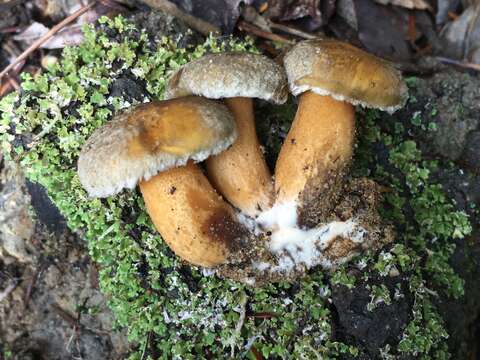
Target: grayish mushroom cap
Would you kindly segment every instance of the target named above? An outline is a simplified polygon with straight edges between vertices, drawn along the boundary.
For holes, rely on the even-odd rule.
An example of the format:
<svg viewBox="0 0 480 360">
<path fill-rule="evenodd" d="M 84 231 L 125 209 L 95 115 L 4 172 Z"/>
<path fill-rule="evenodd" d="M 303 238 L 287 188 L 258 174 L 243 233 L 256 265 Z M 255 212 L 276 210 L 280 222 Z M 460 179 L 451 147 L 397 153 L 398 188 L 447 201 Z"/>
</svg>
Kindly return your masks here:
<svg viewBox="0 0 480 360">
<path fill-rule="evenodd" d="M 351 45 L 334 39 L 315 39 L 299 42 L 288 51 L 284 58 L 284 63 L 288 78 L 290 90 L 294 96 L 309 90 L 321 95 L 328 95 L 338 100 L 347 101 L 355 105 L 361 105 L 365 107 L 382 109 L 391 113 L 403 106 L 408 96 L 408 90 L 399 71 L 388 62 Z"/>
<path fill-rule="evenodd" d="M 112 120 L 96 130 L 82 148 L 78 161 L 78 174 L 82 185 L 92 197 L 104 197 L 115 194 L 124 188 L 134 188 L 141 179 L 146 180 L 160 172 L 175 167 L 185 165 L 188 160 L 199 162 L 228 148 L 235 140 L 237 136 L 234 119 L 227 107 L 221 103 L 203 98 L 190 96 L 166 101 L 154 101 L 136 106 L 118 115 Z"/>
<path fill-rule="evenodd" d="M 172 75 L 167 84 L 165 95 L 166 99 L 175 98 L 194 94 L 213 99 L 237 97 L 259 98 L 279 104 L 284 103 L 288 96 L 288 87 L 284 69 L 274 61 L 261 54 L 232 52 L 230 53 L 218 53 L 206 55 L 183 66 Z"/>
</svg>

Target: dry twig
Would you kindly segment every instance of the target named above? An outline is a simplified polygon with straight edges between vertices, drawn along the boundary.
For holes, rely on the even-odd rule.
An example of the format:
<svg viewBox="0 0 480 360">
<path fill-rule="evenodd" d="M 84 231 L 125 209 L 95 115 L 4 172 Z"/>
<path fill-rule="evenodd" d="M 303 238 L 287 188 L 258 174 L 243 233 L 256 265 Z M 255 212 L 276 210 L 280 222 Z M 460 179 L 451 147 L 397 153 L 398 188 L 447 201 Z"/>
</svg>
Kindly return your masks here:
<svg viewBox="0 0 480 360">
<path fill-rule="evenodd" d="M 19 56 L 3 70 L 0 74 L 0 80 L 20 62 L 26 59 L 31 53 L 37 49 L 48 40 L 55 34 L 64 27 L 71 22 L 72 22 L 81 15 L 91 9 L 96 3 L 95 1 L 83 7 L 72 14 L 50 29 L 48 32 L 33 43 Z"/>
<path fill-rule="evenodd" d="M 254 356 L 256 360 L 262 360 L 264 359 L 260 352 L 253 346 L 252 346 L 250 350 Z"/>
<path fill-rule="evenodd" d="M 219 28 L 201 19 L 195 17 L 191 15 L 184 12 L 171 2 L 166 0 L 143 0 L 143 2 L 153 8 L 161 11 L 171 15 L 176 18 L 182 21 L 186 24 L 191 28 L 197 31 L 206 36 L 210 35 L 211 33 L 216 34 L 220 34 L 221 32 Z"/>
<path fill-rule="evenodd" d="M 296 36 L 305 39 L 312 39 L 316 38 L 316 36 L 298 29 L 294 28 L 281 24 L 276 23 L 269 21 L 269 26 L 273 29 L 274 29 Z"/>
<path fill-rule="evenodd" d="M 10 293 L 17 287 L 18 283 L 18 281 L 14 281 L 9 285 L 4 289 L 4 290 L 0 292 L 0 302 L 1 302 L 6 298 L 7 298 Z"/>
<path fill-rule="evenodd" d="M 20 86 L 17 81 L 13 78 L 9 76 L 8 79 L 8 81 L 12 88 L 17 91 L 20 90 Z"/>
<path fill-rule="evenodd" d="M 436 59 L 443 63 L 458 66 L 464 68 L 473 70 L 480 71 L 480 64 L 464 62 L 448 58 L 442 57 L 436 57 Z"/>
<path fill-rule="evenodd" d="M 57 304 L 52 304 L 50 307 L 52 311 L 56 313 L 58 315 L 75 329 L 80 329 L 80 324 L 78 319 L 76 318 L 71 314 L 63 309 Z"/>
<path fill-rule="evenodd" d="M 259 312 L 248 315 L 248 317 L 259 318 L 263 319 L 267 319 L 278 316 L 277 315 L 277 314 L 270 312 Z"/>
<path fill-rule="evenodd" d="M 291 40 L 279 35 L 269 32 L 262 30 L 259 28 L 255 26 L 244 21 L 239 21 L 238 26 L 239 29 L 243 31 L 248 32 L 260 37 L 265 38 L 269 40 L 280 42 L 292 45 L 295 43 Z"/>
<path fill-rule="evenodd" d="M 152 332 L 150 331 L 147 336 L 147 338 L 145 344 L 143 348 L 142 354 L 140 360 L 144 360 L 147 354 L 147 349 L 148 345 L 150 342 Z"/>
</svg>

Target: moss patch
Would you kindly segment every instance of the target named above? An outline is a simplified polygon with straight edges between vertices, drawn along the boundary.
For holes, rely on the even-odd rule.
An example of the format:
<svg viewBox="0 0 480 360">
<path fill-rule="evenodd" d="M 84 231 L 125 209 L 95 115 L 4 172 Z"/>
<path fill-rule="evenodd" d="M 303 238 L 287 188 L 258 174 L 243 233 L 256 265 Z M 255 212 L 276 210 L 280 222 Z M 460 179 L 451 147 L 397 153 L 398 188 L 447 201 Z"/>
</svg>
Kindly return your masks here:
<svg viewBox="0 0 480 360">
<path fill-rule="evenodd" d="M 89 135 L 117 111 L 132 104 L 162 97 L 166 77 L 179 66 L 209 51 L 220 51 L 225 48 L 242 51 L 256 51 L 250 41 L 208 39 L 204 44 L 194 48 L 178 49 L 168 38 L 153 46 L 146 35 L 118 16 L 113 20 L 102 18 L 98 33 L 91 27 L 85 27 L 85 42 L 77 47 L 65 49 L 60 63 L 34 79 L 25 74 L 21 94 L 12 94 L 1 101 L 0 137 L 2 150 L 11 158 L 20 161 L 29 179 L 43 185 L 54 202 L 67 219 L 69 227 L 85 236 L 93 260 L 101 265 L 100 283 L 120 326 L 128 327 L 129 338 L 137 346 L 130 358 L 224 358 L 228 356 L 255 358 L 255 353 L 272 358 L 338 358 L 358 356 L 367 350 L 346 338 L 338 341 L 331 304 L 332 286 L 347 286 L 354 290 L 356 283 L 377 279 L 371 287 L 371 312 L 402 300 L 402 291 L 408 291 L 413 299 L 410 321 L 396 338 L 381 349 L 385 357 L 394 354 L 420 355 L 424 358 L 445 358 L 449 356 L 444 340 L 448 336 L 433 302 L 429 284 L 433 282 L 445 292 L 441 296 L 461 297 L 464 284 L 447 263 L 454 248 L 451 238 L 460 238 L 472 231 L 466 214 L 455 210 L 438 185 L 430 183 L 430 175 L 437 163 L 424 160 L 414 141 L 406 136 L 401 125 L 389 117 L 389 126 L 380 129 L 375 123 L 378 113 L 371 111 L 361 113 L 359 141 L 353 174 L 371 177 L 388 188 L 382 215 L 395 224 L 399 235 L 394 245 L 378 254 L 364 255 L 330 275 L 317 268 L 296 283 L 273 284 L 257 289 L 204 274 L 201 270 L 184 264 L 175 257 L 155 231 L 144 210 L 144 205 L 138 192 L 125 191 L 113 198 L 90 200 L 80 185 L 76 172 L 76 162 L 79 150 Z M 393 274 L 409 283 L 409 289 L 392 292 L 382 282 Z M 114 91 L 119 79 L 131 79 L 144 91 Z"/>
</svg>

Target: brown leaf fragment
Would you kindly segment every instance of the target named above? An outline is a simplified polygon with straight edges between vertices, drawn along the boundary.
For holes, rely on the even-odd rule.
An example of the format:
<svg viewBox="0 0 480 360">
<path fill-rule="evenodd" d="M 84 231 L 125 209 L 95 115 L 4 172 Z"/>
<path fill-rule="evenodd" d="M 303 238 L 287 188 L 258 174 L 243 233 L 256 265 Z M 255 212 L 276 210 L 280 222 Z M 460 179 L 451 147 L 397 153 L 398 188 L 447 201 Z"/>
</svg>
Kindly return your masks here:
<svg viewBox="0 0 480 360">
<path fill-rule="evenodd" d="M 403 7 L 412 10 L 425 10 L 429 9 L 430 11 L 431 7 L 429 3 L 428 3 L 424 0 L 373 0 L 376 2 L 383 5 L 391 5 Z"/>
<path fill-rule="evenodd" d="M 357 23 L 358 21 L 358 37 L 368 51 L 385 58 L 396 61 L 410 61 L 412 56 L 411 51 L 406 40 L 408 37 L 408 19 L 409 11 L 400 7 L 383 6 L 371 0 L 354 0 Z"/>
<path fill-rule="evenodd" d="M 320 0 L 269 0 L 267 14 L 268 12 L 268 17 L 282 21 L 286 21 L 299 19 L 308 16 L 313 18 L 317 17 L 321 15 L 320 8 Z"/>
<path fill-rule="evenodd" d="M 442 53 L 446 56 L 455 59 L 464 59 L 469 62 L 480 63 L 480 2 L 467 8 L 456 20 L 449 23 L 445 26 L 441 33 Z"/>
<path fill-rule="evenodd" d="M 229 34 L 232 32 L 240 15 L 240 3 L 248 5 L 254 1 L 252 0 L 171 0 L 171 2 L 178 6 L 183 11 L 195 17 L 203 20 L 221 29 L 222 33 Z"/>
</svg>

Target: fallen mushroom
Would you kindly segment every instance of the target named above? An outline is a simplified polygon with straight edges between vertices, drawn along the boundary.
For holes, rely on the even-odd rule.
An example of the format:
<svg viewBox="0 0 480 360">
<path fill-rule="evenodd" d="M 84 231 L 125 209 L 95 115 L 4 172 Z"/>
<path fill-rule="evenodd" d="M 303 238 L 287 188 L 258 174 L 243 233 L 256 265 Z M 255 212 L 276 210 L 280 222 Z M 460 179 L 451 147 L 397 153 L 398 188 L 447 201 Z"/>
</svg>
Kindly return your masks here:
<svg viewBox="0 0 480 360">
<path fill-rule="evenodd" d="M 354 104 L 393 112 L 404 104 L 407 94 L 407 89 L 399 72 L 385 61 L 346 43 L 331 39 L 315 39 L 301 42 L 292 47 L 284 57 L 284 63 L 288 78 L 290 89 L 293 95 L 299 95 L 299 103 L 297 113 L 277 159 L 275 172 L 276 204 L 288 203 L 298 205 L 298 212 L 306 215 L 300 217 L 299 222 L 305 217 L 323 218 L 327 216 L 338 199 L 353 152 L 355 129 Z"/>
<path fill-rule="evenodd" d="M 252 217 L 271 207 L 273 202 L 273 183 L 256 134 L 254 119 L 252 98 L 259 98 L 279 104 L 284 103 L 288 97 L 286 77 L 282 68 L 272 60 L 262 55 L 250 53 L 219 53 L 207 55 L 199 59 L 186 64 L 174 73 L 167 84 L 166 98 L 174 98 L 193 94 L 214 99 L 223 98 L 226 104 L 235 116 L 239 137 L 232 147 L 216 156 L 210 157 L 207 161 L 207 170 L 209 178 L 213 185 L 229 202 L 244 213 Z"/>
<path fill-rule="evenodd" d="M 234 209 L 218 195 L 202 172 L 194 163 L 225 150 L 236 138 L 235 123 L 232 115 L 223 104 L 203 98 L 190 96 L 183 98 L 165 101 L 155 101 L 137 106 L 121 114 L 95 131 L 82 148 L 78 162 L 78 172 L 81 183 L 91 196 L 102 197 L 114 194 L 125 188 L 134 188 L 138 182 L 145 201 L 146 208 L 156 228 L 175 253 L 192 264 L 211 267 L 226 261 L 231 248 L 236 247 L 248 233 L 236 219 Z"/>
</svg>

